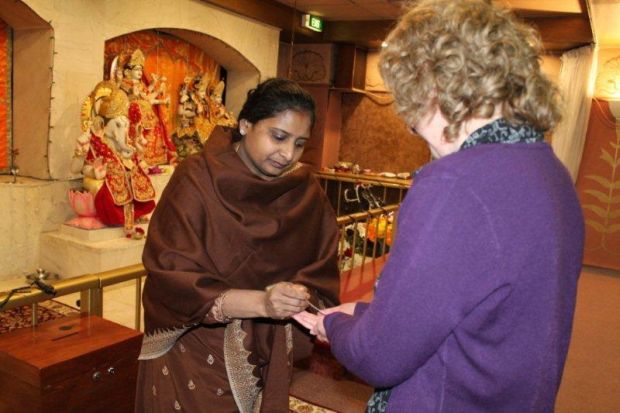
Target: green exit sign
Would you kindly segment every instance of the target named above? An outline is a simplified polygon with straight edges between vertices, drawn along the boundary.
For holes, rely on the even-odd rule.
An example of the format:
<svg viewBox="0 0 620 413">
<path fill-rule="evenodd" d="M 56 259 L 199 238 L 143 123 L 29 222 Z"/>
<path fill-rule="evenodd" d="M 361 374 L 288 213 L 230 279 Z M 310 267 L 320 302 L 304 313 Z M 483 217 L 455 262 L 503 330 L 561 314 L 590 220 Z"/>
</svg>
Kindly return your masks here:
<svg viewBox="0 0 620 413">
<path fill-rule="evenodd" d="M 322 32 L 324 23 L 321 17 L 308 14 L 304 14 L 302 17 L 302 26 L 311 30 L 319 32 Z"/>
</svg>

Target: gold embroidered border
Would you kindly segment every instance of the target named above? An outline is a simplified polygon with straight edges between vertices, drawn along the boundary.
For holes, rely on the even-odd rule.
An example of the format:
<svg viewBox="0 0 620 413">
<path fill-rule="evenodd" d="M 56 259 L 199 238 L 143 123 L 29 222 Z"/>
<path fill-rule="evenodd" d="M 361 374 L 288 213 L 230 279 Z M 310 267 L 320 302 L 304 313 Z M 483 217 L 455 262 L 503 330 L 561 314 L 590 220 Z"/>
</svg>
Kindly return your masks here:
<svg viewBox="0 0 620 413">
<path fill-rule="evenodd" d="M 161 330 L 156 330 L 153 334 L 145 335 L 143 340 L 140 354 L 138 358 L 140 360 L 145 360 L 158 358 L 168 352 L 174 345 L 177 339 L 191 327 L 184 327 L 180 328 Z"/>
<path fill-rule="evenodd" d="M 131 171 L 131 184 L 135 200 L 139 201 L 144 202 L 155 199 L 156 195 L 155 190 L 150 179 L 146 174 L 140 167 L 136 165 Z"/>
<path fill-rule="evenodd" d="M 116 205 L 120 206 L 132 201 L 132 195 L 129 189 L 129 184 L 126 177 L 124 168 L 117 159 L 108 159 L 109 162 L 106 163 L 106 172 L 105 181 Z"/>
<path fill-rule="evenodd" d="M 224 353 L 225 365 L 229 381 L 234 398 L 240 413 L 251 413 L 256 411 L 255 404 L 261 403 L 257 397 L 261 390 L 258 385 L 259 379 L 253 375 L 254 366 L 248 360 L 248 356 L 252 353 L 243 346 L 243 341 L 247 334 L 242 330 L 242 320 L 236 319 L 226 326 L 224 338 Z"/>
</svg>

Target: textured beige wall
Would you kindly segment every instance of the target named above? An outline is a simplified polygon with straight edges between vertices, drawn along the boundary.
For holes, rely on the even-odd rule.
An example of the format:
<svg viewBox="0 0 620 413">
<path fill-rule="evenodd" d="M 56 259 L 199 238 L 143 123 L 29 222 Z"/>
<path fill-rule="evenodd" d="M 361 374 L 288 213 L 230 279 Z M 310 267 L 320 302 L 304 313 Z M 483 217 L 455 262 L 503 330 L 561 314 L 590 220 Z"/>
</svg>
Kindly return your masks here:
<svg viewBox="0 0 620 413">
<path fill-rule="evenodd" d="M 155 28 L 177 28 L 201 32 L 217 38 L 243 56 L 256 68 L 261 78 L 276 76 L 279 30 L 261 23 L 255 22 L 199 1 L 187 0 L 154 0 L 132 1 L 113 0 L 99 1 L 67 0 L 60 1 L 38 0 L 23 1 L 46 21 L 51 21 L 55 38 L 55 47 L 51 115 L 50 123 L 54 127 L 50 132 L 51 143 L 49 158 L 51 176 L 56 179 L 66 179 L 70 177 L 69 162 L 75 138 L 79 135 L 79 111 L 81 102 L 103 75 L 104 43 L 108 39 L 139 30 Z M 238 108 L 243 94 L 233 86 L 226 100 L 232 111 Z M 232 73 L 233 80 L 238 75 Z M 247 87 L 247 81 L 242 87 Z"/>
<path fill-rule="evenodd" d="M 396 173 L 413 171 L 426 163 L 430 160 L 430 154 L 426 142 L 416 135 L 412 135 L 408 130 L 404 122 L 395 112 L 391 102 L 391 95 L 378 93 L 371 95 L 366 95 L 358 93 L 342 93 L 342 134 L 340 142 L 339 160 L 352 162 L 359 164 L 362 169 L 368 168 L 376 172 L 389 172 Z"/>
<path fill-rule="evenodd" d="M 0 176 L 0 209 L 2 213 L 0 220 L 0 273 L 0 281 L 33 272 L 39 265 L 39 237 L 42 232 L 53 230 L 57 228 L 57 224 L 73 217 L 68 201 L 67 192 L 69 188 L 77 186 L 78 182 L 60 182 L 37 180 L 25 178 L 18 178 L 17 183 L 9 183 L 12 179 L 6 176 Z"/>
</svg>

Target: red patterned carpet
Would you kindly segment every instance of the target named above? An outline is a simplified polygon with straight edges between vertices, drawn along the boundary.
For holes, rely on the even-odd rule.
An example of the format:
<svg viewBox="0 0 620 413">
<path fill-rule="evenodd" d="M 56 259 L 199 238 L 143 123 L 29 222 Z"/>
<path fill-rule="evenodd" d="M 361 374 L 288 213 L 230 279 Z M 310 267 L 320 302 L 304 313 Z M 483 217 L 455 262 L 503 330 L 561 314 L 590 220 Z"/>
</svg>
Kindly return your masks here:
<svg viewBox="0 0 620 413">
<path fill-rule="evenodd" d="M 0 334 L 17 329 L 17 328 L 30 327 L 32 322 L 32 306 L 24 306 L 3 311 L 0 311 Z M 39 323 L 56 319 L 72 314 L 76 314 L 79 310 L 53 300 L 49 300 L 40 303 L 37 307 L 37 318 Z"/>
</svg>

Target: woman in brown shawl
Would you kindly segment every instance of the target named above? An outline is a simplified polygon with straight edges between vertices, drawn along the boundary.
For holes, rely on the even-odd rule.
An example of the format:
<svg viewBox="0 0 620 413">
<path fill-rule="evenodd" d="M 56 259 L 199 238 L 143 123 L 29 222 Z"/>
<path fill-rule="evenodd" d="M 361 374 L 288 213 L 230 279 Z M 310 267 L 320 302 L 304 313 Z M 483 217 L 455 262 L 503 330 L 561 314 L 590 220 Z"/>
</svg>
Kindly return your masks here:
<svg viewBox="0 0 620 413">
<path fill-rule="evenodd" d="M 311 304 L 319 307 L 332 306 L 337 302 L 339 281 L 336 261 L 337 229 L 334 212 L 309 168 L 299 163 L 314 120 L 314 103 L 311 96 L 292 80 L 270 79 L 251 90 L 239 116 L 239 127 L 231 133 L 216 128 L 203 153 L 188 158 L 180 164 L 164 192 L 151 221 L 143 258 L 148 275 L 144 290 L 145 337 L 141 353 L 136 408 L 137 412 L 181 411 L 190 412 L 288 412 L 288 389 L 294 360 L 308 356 L 311 342 L 290 318 Z"/>
</svg>

